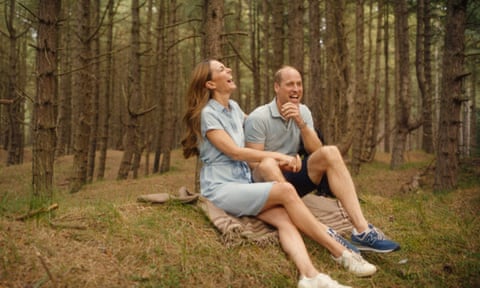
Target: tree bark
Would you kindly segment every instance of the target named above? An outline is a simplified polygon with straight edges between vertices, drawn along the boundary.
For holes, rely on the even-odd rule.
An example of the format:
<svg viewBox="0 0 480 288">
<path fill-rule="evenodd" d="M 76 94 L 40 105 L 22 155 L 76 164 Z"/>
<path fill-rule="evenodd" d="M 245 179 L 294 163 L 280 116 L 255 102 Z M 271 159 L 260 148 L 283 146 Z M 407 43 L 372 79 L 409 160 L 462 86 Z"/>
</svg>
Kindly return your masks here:
<svg viewBox="0 0 480 288">
<path fill-rule="evenodd" d="M 206 58 L 210 58 L 217 59 L 221 60 L 223 56 L 222 49 L 222 37 L 224 29 L 224 0 L 204 0 L 204 29 L 203 34 L 202 55 Z"/>
<path fill-rule="evenodd" d="M 108 5 L 107 3 L 108 14 L 106 38 L 106 52 L 107 50 L 106 59 L 106 73 L 103 74 L 102 80 L 104 84 L 104 89 L 103 96 L 99 100 L 100 109 L 104 113 L 100 113 L 99 124 L 100 129 L 99 132 L 99 140 L 98 144 L 99 152 L 98 168 L 97 173 L 97 179 L 100 180 L 104 179 L 105 173 L 107 153 L 108 146 L 109 132 L 110 108 L 110 100 L 112 96 L 112 85 L 114 72 L 113 65 L 113 22 L 115 13 L 114 10 L 114 0 L 109 0 Z"/>
<path fill-rule="evenodd" d="M 79 69 L 74 76 L 74 101 L 73 105 L 74 117 L 77 121 L 74 133 L 74 143 L 73 147 L 74 153 L 72 182 L 69 190 L 73 193 L 77 192 L 86 184 L 87 176 L 87 167 L 90 131 L 92 91 L 92 80 L 90 68 L 91 57 L 90 22 L 90 0 L 80 0 L 76 2 L 75 19 L 75 33 L 74 46 L 76 47 L 74 53 L 74 69 Z"/>
<path fill-rule="evenodd" d="M 56 156 L 63 156 L 71 153 L 72 147 L 72 66 L 72 24 L 71 17 L 67 17 L 73 9 L 69 6 L 63 4 L 62 9 L 62 19 L 65 19 L 60 27 L 59 40 L 59 46 L 64 48 L 58 53 L 59 63 L 59 75 L 58 79 L 59 83 L 58 107 L 57 128 L 57 139 Z"/>
<path fill-rule="evenodd" d="M 176 42 L 176 32 L 174 28 L 170 28 L 172 29 L 166 33 L 167 37 L 166 42 L 170 48 L 167 51 L 167 61 L 166 72 L 169 77 L 166 77 L 166 83 L 165 104 L 163 116 L 164 128 L 162 131 L 162 159 L 160 167 L 160 174 L 170 170 L 171 154 L 174 139 L 176 122 L 174 114 L 175 84 L 177 77 L 175 77 L 177 71 L 175 67 L 177 56 L 174 43 Z M 176 15 L 176 0 L 169 0 L 167 23 L 173 27 L 177 20 Z"/>
<path fill-rule="evenodd" d="M 377 138 L 379 129 L 379 110 L 381 83 L 381 54 L 382 48 L 381 44 L 384 39 L 382 39 L 382 26 L 384 14 L 384 0 L 378 0 L 377 29 L 374 59 L 374 79 L 372 96 L 370 97 L 368 105 L 369 109 L 369 116 L 367 124 L 366 141 L 362 155 L 363 161 L 370 162 L 374 160 L 378 142 Z M 387 74 L 384 78 L 388 78 Z"/>
<path fill-rule="evenodd" d="M 38 18 L 39 20 L 37 42 L 37 88 L 34 107 L 33 134 L 33 157 L 32 161 L 33 193 L 36 196 L 44 196 L 51 197 L 53 193 L 54 160 L 56 143 L 56 117 L 57 89 L 57 46 L 58 22 L 60 18 L 60 8 L 61 2 L 56 0 L 40 0 L 38 6 Z"/>
<path fill-rule="evenodd" d="M 284 59 L 285 43 L 284 45 L 285 38 L 284 15 L 284 10 L 286 6 L 284 3 L 285 0 L 277 0 L 273 6 L 272 4 L 272 19 L 274 32 L 272 38 L 272 49 L 274 57 L 272 59 L 272 69 L 275 71 L 279 69 L 284 63 Z"/>
<path fill-rule="evenodd" d="M 100 83 L 102 82 L 96 79 L 101 79 L 100 73 L 100 61 L 96 60 L 91 68 L 92 74 L 95 80 L 92 84 L 92 96 L 91 117 L 90 121 L 91 125 L 87 166 L 87 182 L 92 183 L 95 170 L 96 159 L 96 155 L 98 139 L 99 108 L 100 88 Z M 100 18 L 100 0 L 93 0 L 93 18 L 94 30 L 98 31 L 102 24 Z M 100 43 L 100 35 L 97 33 L 93 37 L 92 46 L 93 58 L 98 59 L 101 50 Z"/>
<path fill-rule="evenodd" d="M 357 175 L 359 172 L 362 159 L 362 153 L 364 145 L 366 139 L 365 135 L 366 129 L 367 119 L 369 112 L 366 106 L 367 103 L 366 98 L 366 89 L 367 85 L 364 85 L 365 79 L 364 40 L 364 0 L 356 0 L 356 28 L 355 37 L 356 41 L 355 66 L 355 87 L 354 126 L 353 137 L 354 139 L 352 147 L 352 154 L 351 171 L 353 175 Z"/>
<path fill-rule="evenodd" d="M 345 0 L 326 0 L 326 57 L 327 61 L 326 65 L 327 85 L 326 89 L 327 93 L 322 113 L 326 114 L 326 122 L 322 128 L 326 139 L 329 139 L 329 143 L 337 145 L 342 154 L 346 154 L 350 147 L 353 139 L 352 130 L 351 104 L 353 96 L 353 90 L 351 80 L 349 53 L 346 41 L 345 22 L 344 24 Z"/>
<path fill-rule="evenodd" d="M 260 57 L 260 47 L 258 21 L 258 9 L 256 1 L 252 1 L 249 15 L 250 39 L 250 55 L 252 71 L 253 91 L 253 101 L 247 101 L 246 106 L 242 108 L 246 111 L 252 110 L 260 105 L 262 97 L 257 93 L 261 91 L 261 83 L 260 68 L 261 64 Z"/>
<path fill-rule="evenodd" d="M 444 41 L 443 73 L 442 78 L 440 105 L 440 113 L 439 128 L 436 153 L 436 163 L 434 188 L 436 191 L 453 189 L 457 186 L 459 162 L 459 147 L 460 113 L 462 102 L 465 101 L 462 94 L 462 88 L 464 73 L 464 65 L 465 33 L 467 14 L 466 16 L 467 0 L 447 0 L 446 31 Z"/>
<path fill-rule="evenodd" d="M 411 120 L 411 98 L 409 86 L 410 82 L 409 57 L 409 45 L 408 12 L 406 0 L 399 0 L 394 3 L 396 42 L 396 51 L 397 59 L 396 63 L 397 87 L 395 95 L 395 123 L 396 127 L 394 135 L 394 143 L 390 167 L 392 169 L 398 169 L 404 162 L 404 155 L 407 141 L 407 137 L 409 133 L 420 126 L 421 121 L 415 121 Z"/>
<path fill-rule="evenodd" d="M 320 0 L 309 0 L 309 15 L 308 19 L 309 19 L 309 62 L 310 72 L 308 75 L 308 92 L 311 96 L 304 102 L 309 106 L 312 112 L 312 115 L 315 120 L 316 129 L 317 128 L 321 130 L 321 123 L 325 122 L 323 115 L 321 112 L 322 103 L 325 96 L 322 86 L 322 55 L 320 25 Z"/>
<path fill-rule="evenodd" d="M 423 149 L 428 153 L 435 153 L 434 140 L 434 130 L 433 126 L 434 122 L 433 117 L 433 100 L 432 89 L 433 85 L 432 80 L 432 41 L 433 34 L 431 20 L 432 19 L 431 10 L 432 10 L 431 5 L 432 5 L 430 0 L 425 0 L 424 27 L 425 38 L 424 47 L 425 45 L 424 51 L 426 95 L 423 100 L 423 105 L 427 108 L 423 110 L 423 118 L 424 122 L 423 129 Z"/>
<path fill-rule="evenodd" d="M 390 56 L 389 33 L 389 1 L 386 1 L 384 6 L 385 10 L 384 25 L 384 45 L 383 49 L 384 55 L 385 76 L 384 91 L 384 128 L 383 126 L 384 134 L 384 151 L 389 154 L 391 150 L 391 131 L 390 119 L 391 115 L 390 110 L 390 69 L 389 62 Z"/>
<path fill-rule="evenodd" d="M 128 115 L 126 131 L 124 139 L 124 152 L 122 158 L 120 167 L 117 175 L 117 179 L 127 179 L 130 171 L 133 170 L 133 177 L 136 179 L 138 168 L 135 164 L 135 157 L 139 157 L 139 153 L 141 156 L 140 141 L 142 140 L 141 135 L 141 123 L 140 114 L 143 104 L 140 74 L 141 73 L 140 64 L 140 23 L 139 19 L 140 9 L 138 0 L 132 0 L 132 9 L 131 40 L 129 74 L 129 87 L 127 109 L 128 107 Z"/>
<path fill-rule="evenodd" d="M 304 75 L 304 25 L 303 20 L 305 8 L 304 9 L 303 1 L 289 1 L 289 12 L 288 23 L 289 27 L 288 32 L 288 39 L 289 43 L 288 47 L 289 57 L 289 63 L 293 66 L 299 71 L 301 75 Z M 304 101 L 307 101 L 308 93 L 304 94 Z"/>
<path fill-rule="evenodd" d="M 165 111 L 165 97 L 161 91 L 165 91 L 166 67 L 166 55 L 165 46 L 166 48 L 165 39 L 166 31 L 165 27 L 167 10 L 166 9 L 166 0 L 161 0 L 158 4 L 158 15 L 156 27 L 156 40 L 157 38 L 156 47 L 155 70 L 156 79 L 155 84 L 156 97 L 157 101 L 156 102 L 159 108 L 155 113 L 156 117 L 155 123 L 157 128 L 155 135 L 155 152 L 153 168 L 153 173 L 158 173 L 160 170 L 160 162 L 162 153 L 163 133 L 164 124 L 163 119 L 163 115 Z"/>
<path fill-rule="evenodd" d="M 16 1 L 10 0 L 8 6 L 8 17 L 6 17 L 9 41 L 9 50 L 8 63 L 9 61 L 7 92 L 7 99 L 12 100 L 12 104 L 7 106 L 8 112 L 8 130 L 7 145 L 8 149 L 7 166 L 21 164 L 23 161 L 23 143 L 24 131 L 22 122 L 24 118 L 23 111 L 23 105 L 24 101 L 22 97 L 17 96 L 17 91 L 22 90 L 18 86 L 18 63 L 19 59 L 17 49 L 17 40 L 19 36 L 16 29 L 15 18 L 16 20 Z"/>
</svg>

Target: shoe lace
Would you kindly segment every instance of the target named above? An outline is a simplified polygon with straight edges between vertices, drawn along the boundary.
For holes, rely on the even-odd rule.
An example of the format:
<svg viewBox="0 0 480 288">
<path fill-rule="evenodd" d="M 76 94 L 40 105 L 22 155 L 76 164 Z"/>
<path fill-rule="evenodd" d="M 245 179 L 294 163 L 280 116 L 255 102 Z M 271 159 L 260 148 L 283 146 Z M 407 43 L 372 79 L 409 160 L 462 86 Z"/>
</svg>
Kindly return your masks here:
<svg viewBox="0 0 480 288">
<path fill-rule="evenodd" d="M 370 226 L 371 231 L 368 234 L 367 232 L 366 238 L 365 240 L 372 243 L 378 240 L 385 240 L 386 238 L 384 232 L 379 229 L 372 225 L 373 226 Z"/>
<path fill-rule="evenodd" d="M 329 235 L 333 238 L 343 246 L 349 249 L 351 249 L 350 248 L 345 239 L 335 231 L 331 228 L 330 227 L 327 231 Z"/>
</svg>

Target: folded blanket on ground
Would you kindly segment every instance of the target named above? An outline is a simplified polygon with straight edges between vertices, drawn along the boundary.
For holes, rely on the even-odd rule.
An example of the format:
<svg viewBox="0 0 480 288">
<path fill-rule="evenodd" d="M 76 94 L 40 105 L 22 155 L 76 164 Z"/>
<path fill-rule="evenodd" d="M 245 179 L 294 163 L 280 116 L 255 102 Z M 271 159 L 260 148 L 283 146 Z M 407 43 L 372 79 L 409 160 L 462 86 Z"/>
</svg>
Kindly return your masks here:
<svg viewBox="0 0 480 288">
<path fill-rule="evenodd" d="M 252 243 L 259 245 L 278 244 L 278 234 L 275 228 L 254 217 L 245 216 L 241 217 L 236 217 L 229 214 L 212 204 L 210 201 L 196 193 L 189 192 L 185 187 L 181 187 L 178 192 L 177 196 L 166 193 L 162 193 L 142 195 L 138 197 L 138 201 L 150 203 L 163 203 L 169 200 L 180 201 L 183 203 L 196 203 L 202 210 L 210 221 L 220 233 L 221 240 L 225 246 L 234 246 Z M 302 198 L 307 207 L 311 210 L 312 214 L 322 223 L 334 229 L 339 233 L 345 235 L 351 231 L 353 227 L 346 212 L 340 202 L 336 199 L 312 194 L 308 194 Z"/>
</svg>

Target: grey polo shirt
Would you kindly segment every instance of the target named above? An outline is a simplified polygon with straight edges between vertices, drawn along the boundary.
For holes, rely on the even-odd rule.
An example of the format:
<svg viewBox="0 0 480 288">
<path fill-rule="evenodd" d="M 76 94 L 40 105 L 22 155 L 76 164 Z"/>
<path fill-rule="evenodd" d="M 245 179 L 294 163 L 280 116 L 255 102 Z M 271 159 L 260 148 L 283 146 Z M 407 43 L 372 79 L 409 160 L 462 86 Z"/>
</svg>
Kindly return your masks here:
<svg viewBox="0 0 480 288">
<path fill-rule="evenodd" d="M 276 103 L 276 97 L 273 101 L 257 108 L 251 113 L 250 113 L 245 122 L 245 141 L 258 144 L 264 144 L 264 149 L 267 151 L 274 151 L 290 155 L 297 155 L 300 144 L 301 131 L 292 119 L 288 120 L 285 119 L 281 116 Z M 314 129 L 313 118 L 309 109 L 305 104 L 300 104 L 300 113 L 303 119 L 309 128 Z"/>
</svg>

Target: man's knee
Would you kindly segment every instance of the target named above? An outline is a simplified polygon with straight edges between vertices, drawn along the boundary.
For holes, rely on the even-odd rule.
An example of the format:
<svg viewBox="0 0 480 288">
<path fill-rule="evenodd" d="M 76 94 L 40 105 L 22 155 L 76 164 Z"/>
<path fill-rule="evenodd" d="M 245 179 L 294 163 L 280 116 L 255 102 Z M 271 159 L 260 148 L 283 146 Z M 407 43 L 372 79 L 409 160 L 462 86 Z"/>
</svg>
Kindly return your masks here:
<svg viewBox="0 0 480 288">
<path fill-rule="evenodd" d="M 274 170 L 275 169 L 279 169 L 279 166 L 276 160 L 272 158 L 265 158 L 256 166 L 255 170 L 263 175 L 264 174 L 265 174 Z"/>
<path fill-rule="evenodd" d="M 343 159 L 340 152 L 337 146 L 333 145 L 327 145 L 321 147 L 313 153 L 317 156 L 314 158 L 318 158 L 322 161 L 325 161 L 329 163 L 335 162 Z"/>
<path fill-rule="evenodd" d="M 255 182 L 272 181 L 281 181 L 281 171 L 278 164 L 276 160 L 272 158 L 264 158 L 258 164 L 255 168 L 253 172 L 253 178 Z"/>
</svg>

